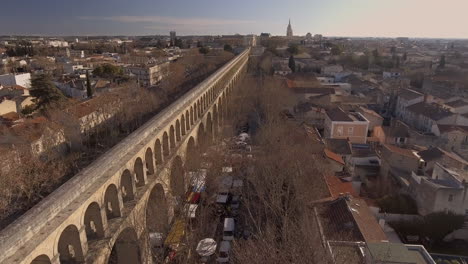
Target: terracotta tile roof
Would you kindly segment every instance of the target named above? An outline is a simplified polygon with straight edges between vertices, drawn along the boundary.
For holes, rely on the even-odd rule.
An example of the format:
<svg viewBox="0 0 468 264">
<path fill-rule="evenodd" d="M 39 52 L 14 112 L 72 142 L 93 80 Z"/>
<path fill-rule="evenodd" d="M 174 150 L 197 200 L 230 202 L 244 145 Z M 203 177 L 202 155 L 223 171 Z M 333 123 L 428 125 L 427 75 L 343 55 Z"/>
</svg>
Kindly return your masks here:
<svg viewBox="0 0 468 264">
<path fill-rule="evenodd" d="M 356 242 L 360 241 L 369 242 L 375 242 L 388 241 L 388 239 L 364 200 L 359 198 L 355 198 L 350 196 L 342 196 L 330 202 L 326 201 L 318 206 L 319 216 L 324 228 L 324 233 L 326 240 L 348 241 L 352 241 Z"/>
<path fill-rule="evenodd" d="M 348 140 L 346 139 L 325 139 L 326 145 L 329 150 L 338 154 L 345 155 L 350 155 L 352 154 L 352 150 Z"/>
<path fill-rule="evenodd" d="M 354 189 L 351 182 L 344 182 L 342 181 L 337 177 L 333 175 L 328 175 L 324 177 L 329 190 L 330 194 L 333 198 L 337 198 L 345 194 L 349 194 L 353 196 L 354 197 L 359 197 L 359 195 Z"/>
<path fill-rule="evenodd" d="M 364 238 L 365 242 L 374 242 L 389 241 L 385 234 L 383 230 L 378 223 L 377 220 L 363 199 L 355 198 L 351 198 L 347 203 L 350 210 L 353 216 L 353 217 L 357 224 L 361 233 Z"/>
<path fill-rule="evenodd" d="M 24 87 L 19 85 L 13 85 L 9 86 L 5 86 L 6 89 L 20 90 L 24 90 L 28 89 Z"/>
<path fill-rule="evenodd" d="M 393 145 L 385 144 L 384 143 L 384 147 L 390 151 L 398 154 L 412 158 L 416 158 L 417 157 L 414 152 L 413 150 L 409 149 L 401 148 Z"/>
<path fill-rule="evenodd" d="M 20 119 L 20 117 L 18 113 L 14 112 L 11 112 L 4 114 L 0 117 L 3 119 L 7 121 L 14 121 Z"/>
<path fill-rule="evenodd" d="M 341 164 L 341 165 L 345 165 L 345 163 L 340 155 L 337 154 L 327 149 L 324 149 L 324 153 L 326 157 Z"/>
<path fill-rule="evenodd" d="M 73 115 L 77 118 L 81 118 L 90 114 L 107 105 L 118 102 L 120 97 L 117 94 L 107 93 L 104 95 L 98 96 L 88 100 L 79 103 L 72 106 L 68 107 L 66 111 Z"/>
</svg>

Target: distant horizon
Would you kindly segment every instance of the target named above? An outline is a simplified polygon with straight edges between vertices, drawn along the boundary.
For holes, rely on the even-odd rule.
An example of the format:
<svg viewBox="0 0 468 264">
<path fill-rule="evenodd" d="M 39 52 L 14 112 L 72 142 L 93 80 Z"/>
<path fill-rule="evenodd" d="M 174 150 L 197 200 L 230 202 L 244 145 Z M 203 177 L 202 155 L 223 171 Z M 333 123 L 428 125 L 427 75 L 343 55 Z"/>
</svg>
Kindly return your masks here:
<svg viewBox="0 0 468 264">
<path fill-rule="evenodd" d="M 0 34 L 0 38 L 7 37 L 36 37 L 57 38 L 78 37 L 82 38 L 87 37 L 147 37 L 152 36 L 159 37 L 170 37 L 170 34 L 153 34 L 131 35 L 118 34 L 114 35 L 105 35 L 101 34 L 89 35 L 60 35 L 32 34 L 28 35 L 26 34 L 22 35 L 14 34 Z M 468 40 L 468 37 L 421 37 L 401 36 L 397 37 L 383 36 L 349 36 L 327 35 L 316 33 L 315 34 L 311 33 L 313 36 L 317 34 L 321 35 L 326 38 L 359 38 L 366 39 L 364 38 L 383 39 L 392 39 L 403 38 L 414 39 L 443 40 Z M 193 34 L 188 34 L 184 35 L 176 34 L 176 37 L 197 37 L 220 36 L 228 36 L 239 35 L 241 36 L 252 35 L 252 33 L 247 34 L 233 33 L 235 34 L 205 34 L 201 35 Z M 253 33 L 254 36 L 260 37 L 260 33 L 266 33 L 271 34 L 271 37 L 287 37 L 284 35 L 275 35 L 268 32 L 262 32 L 257 34 Z M 292 37 L 305 37 L 307 33 L 302 35 L 295 35 Z"/>
<path fill-rule="evenodd" d="M 5 11 L 0 18 L 0 35 L 31 36 L 124 36 L 167 35 L 172 29 L 182 36 L 205 35 L 230 35 L 238 33 L 243 35 L 264 32 L 282 36 L 286 34 L 286 28 L 290 18 L 294 35 L 303 36 L 308 32 L 328 36 L 363 38 L 395 38 L 401 36 L 413 36 L 409 38 L 448 39 L 468 39 L 468 30 L 465 26 L 468 22 L 465 12 L 468 8 L 468 1 L 464 0 L 396 0 L 390 1 L 356 0 L 351 3 L 347 0 L 291 0 L 287 2 L 276 0 L 259 0 L 255 1 L 239 0 L 234 4 L 229 5 L 223 1 L 213 0 L 200 0 L 196 2 L 189 2 L 182 0 L 165 1 L 155 0 L 83 0 L 78 2 L 63 0 L 24 0 L 21 5 L 12 1 L 5 2 L 2 7 Z"/>
</svg>

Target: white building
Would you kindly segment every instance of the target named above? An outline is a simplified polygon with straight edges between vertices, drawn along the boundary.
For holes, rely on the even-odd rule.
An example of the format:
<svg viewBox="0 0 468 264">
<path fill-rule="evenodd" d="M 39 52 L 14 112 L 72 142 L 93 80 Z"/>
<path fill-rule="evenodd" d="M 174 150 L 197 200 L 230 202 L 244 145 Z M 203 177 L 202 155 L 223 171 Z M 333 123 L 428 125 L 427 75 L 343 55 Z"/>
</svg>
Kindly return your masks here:
<svg viewBox="0 0 468 264">
<path fill-rule="evenodd" d="M 143 86 L 151 86 L 155 85 L 162 80 L 163 77 L 167 74 L 166 70 L 170 62 L 165 62 L 160 64 L 152 66 L 139 67 L 135 66 L 126 67 L 125 72 L 129 75 L 134 76 L 139 82 Z"/>
<path fill-rule="evenodd" d="M 68 47 L 68 42 L 64 41 L 56 40 L 50 40 L 46 42 L 46 45 L 52 47 Z"/>
<path fill-rule="evenodd" d="M 454 213 L 464 215 L 468 218 L 468 197 L 466 194 L 468 186 L 468 174 L 466 170 L 461 170 L 453 168 L 449 168 L 444 166 L 437 162 L 434 167 L 432 175 L 428 176 L 417 175 L 414 171 L 412 174 L 410 189 L 410 193 L 412 194 L 418 205 L 419 214 L 425 215 L 435 212 L 446 212 L 450 211 Z"/>
<path fill-rule="evenodd" d="M 69 64 L 65 64 L 63 68 L 64 68 L 64 72 L 68 74 L 72 74 L 77 72 L 78 70 L 82 70 L 84 69 L 83 65 L 77 65 Z"/>
<path fill-rule="evenodd" d="M 19 85 L 29 89 L 30 87 L 31 89 L 31 77 L 30 73 L 24 73 L 20 74 L 8 74 L 0 75 L 0 85 L 9 86 L 15 85 Z"/>
</svg>

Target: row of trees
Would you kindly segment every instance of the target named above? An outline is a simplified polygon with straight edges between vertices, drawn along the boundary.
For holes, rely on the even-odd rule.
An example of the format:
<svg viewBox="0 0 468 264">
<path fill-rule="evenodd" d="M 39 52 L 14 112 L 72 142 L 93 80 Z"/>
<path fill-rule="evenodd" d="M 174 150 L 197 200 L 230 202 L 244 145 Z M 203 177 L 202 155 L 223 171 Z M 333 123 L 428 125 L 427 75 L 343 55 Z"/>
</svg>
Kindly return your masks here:
<svg viewBox="0 0 468 264">
<path fill-rule="evenodd" d="M 232 258 L 232 263 L 293 263 L 327 263 L 325 252 L 321 246 L 319 233 L 310 202 L 327 196 L 327 189 L 321 174 L 324 169 L 320 155 L 316 156 L 312 153 L 309 147 L 310 141 L 301 131 L 302 127 L 298 123 L 288 121 L 284 118 L 283 111 L 295 103 L 294 96 L 282 86 L 281 82 L 271 77 L 265 77 L 259 76 L 247 78 L 238 86 L 232 102 L 230 103 L 228 123 L 233 123 L 234 134 L 239 133 L 237 127 L 248 127 L 255 150 L 254 159 L 246 163 L 240 173 L 244 175 L 247 184 L 242 195 L 242 204 L 243 210 L 240 222 L 248 230 L 252 233 L 252 239 L 246 240 L 240 239 L 234 243 Z M 229 129 L 224 135 L 228 136 L 233 134 Z M 255 64 L 251 69 L 258 70 Z"/>
</svg>

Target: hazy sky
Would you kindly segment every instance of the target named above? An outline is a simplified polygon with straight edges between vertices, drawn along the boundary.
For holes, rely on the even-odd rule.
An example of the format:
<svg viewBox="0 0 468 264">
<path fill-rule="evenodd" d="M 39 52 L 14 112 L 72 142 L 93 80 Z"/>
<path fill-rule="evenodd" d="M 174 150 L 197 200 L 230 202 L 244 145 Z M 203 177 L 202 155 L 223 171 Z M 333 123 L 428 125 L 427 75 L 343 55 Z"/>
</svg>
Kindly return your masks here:
<svg viewBox="0 0 468 264">
<path fill-rule="evenodd" d="M 269 32 L 275 35 L 285 35 L 288 19 L 291 18 L 294 34 L 304 35 L 308 32 L 332 36 L 388 36 L 468 38 L 468 0 L 280 0 L 163 0 L 24 0 L 18 1 L 0 0 L 1 13 L 0 18 L 0 35 L 8 34 L 27 35 L 128 35 L 167 34 L 171 30 L 176 30 L 179 35 L 196 34 L 239 34 Z"/>
</svg>

